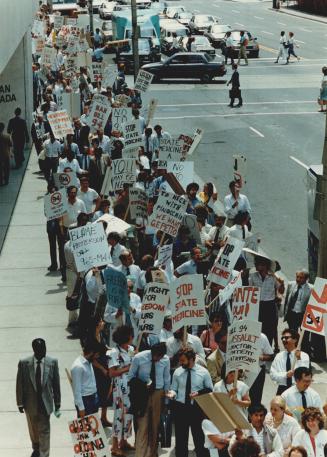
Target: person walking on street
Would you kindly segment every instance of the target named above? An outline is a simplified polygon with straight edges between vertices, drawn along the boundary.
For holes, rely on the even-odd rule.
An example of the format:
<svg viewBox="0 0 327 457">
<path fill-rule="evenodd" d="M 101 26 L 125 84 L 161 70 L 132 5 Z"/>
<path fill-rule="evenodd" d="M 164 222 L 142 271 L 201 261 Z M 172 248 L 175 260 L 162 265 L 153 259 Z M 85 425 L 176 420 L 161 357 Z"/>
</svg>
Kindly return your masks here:
<svg viewBox="0 0 327 457">
<path fill-rule="evenodd" d="M 288 51 L 287 64 L 289 63 L 290 57 L 292 54 L 299 62 L 300 58 L 300 57 L 296 55 L 294 51 L 294 47 L 299 47 L 296 43 L 295 39 L 294 38 L 294 34 L 293 32 L 289 32 L 288 47 Z"/>
<path fill-rule="evenodd" d="M 15 117 L 10 119 L 8 124 L 7 133 L 11 135 L 12 140 L 13 144 L 13 149 L 16 167 L 17 169 L 21 167 L 24 160 L 25 160 L 24 153 L 25 143 L 29 143 L 29 135 L 27 127 L 26 121 L 20 117 L 21 115 L 21 108 L 16 108 L 14 113 Z"/>
<path fill-rule="evenodd" d="M 16 382 L 16 399 L 18 408 L 20 413 L 25 413 L 27 420 L 33 451 L 30 457 L 48 457 L 50 452 L 50 416 L 53 411 L 53 402 L 55 406 L 55 413 L 56 417 L 60 416 L 60 406 L 61 400 L 59 371 L 57 359 L 46 356 L 46 344 L 43 339 L 37 338 L 32 341 L 32 346 L 34 355 L 19 361 Z"/>
<path fill-rule="evenodd" d="M 226 34 L 225 51 L 225 63 L 227 66 L 228 60 L 229 57 L 231 59 L 231 63 L 232 65 L 234 64 L 233 53 L 233 48 L 234 50 L 233 43 L 233 39 L 229 30 Z"/>
<path fill-rule="evenodd" d="M 8 185 L 9 181 L 10 167 L 10 159 L 12 143 L 10 136 L 4 133 L 5 125 L 2 123 L 0 123 L 0 186 Z"/>
<path fill-rule="evenodd" d="M 245 33 L 245 31 L 241 31 L 240 34 L 240 46 L 238 60 L 238 65 L 239 65 L 242 58 L 245 60 L 245 65 L 248 65 L 248 61 L 246 52 L 247 50 L 248 41 L 248 37 Z"/>
<path fill-rule="evenodd" d="M 320 106 L 321 107 L 319 111 L 322 112 L 326 112 L 327 114 L 327 68 L 325 65 L 322 69 L 323 77 L 321 84 L 320 95 L 318 99 L 318 102 Z M 326 109 L 324 111 L 324 107 L 325 105 Z"/>
<path fill-rule="evenodd" d="M 234 71 L 229 82 L 227 84 L 228 87 L 230 83 L 232 86 L 231 90 L 229 92 L 230 99 L 230 103 L 228 106 L 232 108 L 234 107 L 234 104 L 235 98 L 238 98 L 239 102 L 236 106 L 237 107 L 241 107 L 243 103 L 242 97 L 241 96 L 240 83 L 238 69 L 238 65 L 233 63 L 232 67 Z"/>
<path fill-rule="evenodd" d="M 278 54 L 275 63 L 278 63 L 280 58 L 281 58 L 286 61 L 285 64 L 287 63 L 287 51 L 288 47 L 285 31 L 281 31 L 280 37 L 280 41 Z"/>
</svg>

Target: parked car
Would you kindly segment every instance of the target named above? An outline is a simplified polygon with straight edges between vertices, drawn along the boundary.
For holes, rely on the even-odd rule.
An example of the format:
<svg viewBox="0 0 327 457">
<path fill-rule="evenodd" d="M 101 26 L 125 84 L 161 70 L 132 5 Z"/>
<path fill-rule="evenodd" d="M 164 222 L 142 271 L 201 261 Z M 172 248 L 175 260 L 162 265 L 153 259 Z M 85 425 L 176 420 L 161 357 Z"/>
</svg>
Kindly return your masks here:
<svg viewBox="0 0 327 457">
<path fill-rule="evenodd" d="M 214 25 L 211 25 L 208 31 L 203 36 L 207 37 L 214 48 L 221 48 L 224 41 L 225 36 L 228 31 L 232 31 L 232 29 L 230 25 L 212 24 Z"/>
<path fill-rule="evenodd" d="M 192 13 L 186 12 L 176 12 L 174 16 L 175 21 L 176 20 L 183 25 L 187 27 L 192 17 Z"/>
<path fill-rule="evenodd" d="M 63 16 L 64 15 L 72 16 L 79 11 L 80 7 L 76 2 L 75 0 L 53 0 L 52 7 L 54 13 L 60 12 Z"/>
<path fill-rule="evenodd" d="M 189 32 L 187 28 L 175 20 L 173 19 L 166 19 L 160 22 L 160 38 L 161 48 L 162 52 L 166 54 L 166 53 L 170 51 L 172 45 L 173 39 L 173 34 L 175 34 L 179 37 L 186 37 Z"/>
<path fill-rule="evenodd" d="M 191 52 L 199 52 L 203 53 L 204 52 L 208 54 L 214 55 L 215 54 L 215 50 L 214 48 L 206 37 L 201 35 L 196 35 L 191 37 L 195 39 L 194 40 L 191 45 Z M 180 39 L 180 43 L 183 50 L 187 51 L 187 47 L 188 39 L 190 37 L 185 37 Z"/>
<path fill-rule="evenodd" d="M 97 14 L 98 12 L 99 14 L 99 9 L 100 7 L 103 2 L 103 0 L 92 0 L 93 13 Z"/>
<path fill-rule="evenodd" d="M 140 66 L 152 62 L 161 62 L 161 53 L 154 44 L 152 38 L 143 38 L 138 40 L 139 58 Z M 133 54 L 132 43 L 129 39 L 129 44 L 117 50 L 116 58 L 115 60 L 117 64 L 123 64 L 125 73 L 133 73 L 134 67 L 134 58 Z"/>
<path fill-rule="evenodd" d="M 176 79 L 180 78 L 185 79 L 199 79 L 204 83 L 210 82 L 214 77 L 226 75 L 226 70 L 223 59 L 218 56 L 210 56 L 204 53 L 193 53 L 176 53 L 164 62 L 148 64 L 144 65 L 142 68 L 154 75 L 154 82 L 159 81 L 162 79 L 171 78 Z"/>
<path fill-rule="evenodd" d="M 116 5 L 116 2 L 105 2 L 101 4 L 99 8 L 99 15 L 101 19 L 106 19 L 104 20 L 111 19 L 113 10 Z"/>
<path fill-rule="evenodd" d="M 215 23 L 218 23 L 218 18 L 214 16 L 210 15 L 200 14 L 196 14 L 198 15 L 193 15 L 189 23 L 189 28 L 192 34 L 203 34 L 208 31 L 211 26 Z"/>
<path fill-rule="evenodd" d="M 150 0 L 136 0 L 136 3 L 137 9 L 146 9 L 151 7 L 152 3 L 152 1 Z"/>
<path fill-rule="evenodd" d="M 186 12 L 187 11 L 185 7 L 181 5 L 179 6 L 170 6 L 167 8 L 165 13 L 167 17 L 172 19 L 176 13 L 182 12 Z"/>
<path fill-rule="evenodd" d="M 246 48 L 247 55 L 250 57 L 258 58 L 259 56 L 259 50 L 260 48 L 256 38 L 252 36 L 252 35 L 249 31 L 245 31 L 246 34 L 248 38 L 248 44 Z M 240 30 L 232 30 L 232 32 L 231 36 L 233 40 L 233 50 L 232 54 L 234 58 L 237 58 L 238 56 L 239 51 L 240 47 Z M 223 52 L 224 54 L 224 50 L 226 38 L 225 36 L 224 41 L 224 42 L 222 46 Z"/>
<path fill-rule="evenodd" d="M 113 36 L 112 25 L 111 21 L 104 21 L 102 24 L 102 26 L 101 30 L 104 40 L 104 42 L 112 41 Z"/>
</svg>

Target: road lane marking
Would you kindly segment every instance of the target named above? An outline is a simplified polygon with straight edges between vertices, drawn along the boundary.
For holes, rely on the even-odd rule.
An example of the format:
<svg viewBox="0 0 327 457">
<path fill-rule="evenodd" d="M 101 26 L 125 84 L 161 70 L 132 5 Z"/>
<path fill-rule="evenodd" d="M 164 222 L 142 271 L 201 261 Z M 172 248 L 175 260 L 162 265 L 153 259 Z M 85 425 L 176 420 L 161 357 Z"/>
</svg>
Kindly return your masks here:
<svg viewBox="0 0 327 457">
<path fill-rule="evenodd" d="M 221 6 L 214 4 L 212 6 L 217 8 L 221 8 L 219 7 Z"/>
<path fill-rule="evenodd" d="M 321 116 L 321 113 L 317 111 L 305 111 L 301 112 L 284 112 L 262 113 L 241 113 L 243 112 L 228 114 L 213 114 L 201 115 L 201 118 L 206 118 L 237 117 L 260 116 L 283 116 L 287 115 L 288 116 L 311 115 L 313 114 Z M 157 120 L 170 120 L 199 118 L 199 115 L 191 115 L 189 116 L 178 116 L 164 117 L 160 116 L 154 118 Z"/>
<path fill-rule="evenodd" d="M 240 11 L 238 10 L 230 10 L 235 13 L 240 13 Z"/>
<path fill-rule="evenodd" d="M 244 24 L 243 24 L 236 22 L 235 23 L 235 24 L 241 26 L 241 27 L 245 27 Z M 297 39 L 297 41 L 298 41 L 298 40 Z"/>
<path fill-rule="evenodd" d="M 304 44 L 306 43 L 302 41 L 297 39 L 296 41 L 302 44 Z"/>
<path fill-rule="evenodd" d="M 261 33 L 262 33 L 270 35 L 275 35 L 273 33 L 265 31 L 261 31 Z M 297 39 L 297 41 L 298 41 L 298 40 Z"/>
<path fill-rule="evenodd" d="M 317 102 L 313 100 L 297 101 L 287 100 L 285 101 L 270 101 L 264 102 L 266 101 L 260 102 L 247 102 L 246 105 L 259 105 L 278 104 L 307 104 L 311 103 L 313 104 Z M 159 103 L 158 108 L 163 107 L 180 107 L 201 106 L 215 106 L 224 105 L 227 103 L 221 102 L 210 102 L 208 103 L 199 103 L 177 104 L 160 104 Z"/>
<path fill-rule="evenodd" d="M 254 128 L 250 126 L 249 125 L 249 129 L 259 136 L 259 137 L 264 138 L 264 135 L 260 132 Z"/>
<path fill-rule="evenodd" d="M 278 54 L 278 51 L 275 49 L 268 47 L 264 45 L 260 44 L 259 47 L 259 48 L 272 53 L 277 54 Z"/>
<path fill-rule="evenodd" d="M 200 13 L 200 10 L 196 9 L 194 9 L 194 12 L 199 13 Z"/>
<path fill-rule="evenodd" d="M 285 26 L 288 25 L 282 22 L 277 22 L 277 24 Z"/>
<path fill-rule="evenodd" d="M 262 20 L 264 20 L 264 18 L 256 16 L 254 16 L 254 18 Z"/>
<path fill-rule="evenodd" d="M 289 158 L 298 164 L 302 167 L 306 169 L 307 170 L 310 168 L 305 164 L 295 157 L 293 156 L 289 156 Z"/>
</svg>

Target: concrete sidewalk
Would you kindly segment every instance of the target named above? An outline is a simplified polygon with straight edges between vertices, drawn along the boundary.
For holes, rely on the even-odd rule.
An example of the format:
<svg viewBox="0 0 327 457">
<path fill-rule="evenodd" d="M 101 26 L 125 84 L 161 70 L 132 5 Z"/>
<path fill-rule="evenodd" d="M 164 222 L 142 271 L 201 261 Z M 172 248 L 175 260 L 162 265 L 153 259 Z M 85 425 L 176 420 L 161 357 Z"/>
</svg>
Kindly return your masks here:
<svg viewBox="0 0 327 457">
<path fill-rule="evenodd" d="M 276 12 L 277 13 L 287 14 L 296 17 L 313 21 L 327 24 L 327 17 L 316 15 L 315 15 L 301 11 L 292 7 L 281 6 L 279 9 L 268 8 L 271 10 Z"/>
</svg>

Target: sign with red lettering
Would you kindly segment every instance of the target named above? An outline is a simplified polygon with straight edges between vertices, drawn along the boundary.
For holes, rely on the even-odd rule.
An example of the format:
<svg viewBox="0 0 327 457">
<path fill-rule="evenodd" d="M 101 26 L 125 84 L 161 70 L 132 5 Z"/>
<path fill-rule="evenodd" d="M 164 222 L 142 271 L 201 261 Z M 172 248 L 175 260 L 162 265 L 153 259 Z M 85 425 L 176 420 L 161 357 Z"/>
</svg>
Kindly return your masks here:
<svg viewBox="0 0 327 457">
<path fill-rule="evenodd" d="M 160 230 L 165 233 L 173 237 L 175 237 L 182 222 L 184 214 L 186 210 L 187 206 L 187 201 L 184 197 L 163 191 L 159 195 L 158 199 L 154 207 L 153 212 L 149 218 L 148 225 L 156 230 Z"/>
<path fill-rule="evenodd" d="M 317 277 L 314 284 L 308 304 L 305 311 L 302 324 L 302 328 L 306 330 L 320 335 L 324 335 L 324 315 L 327 311 L 327 279 Z"/>
<path fill-rule="evenodd" d="M 203 277 L 199 274 L 193 274 L 191 275 L 184 275 L 170 283 L 170 300 L 172 312 L 173 332 L 184 326 L 191 325 L 206 325 L 206 314 L 204 301 L 203 282 Z"/>
<path fill-rule="evenodd" d="M 159 335 L 162 328 L 164 318 L 169 299 L 169 285 L 158 282 L 151 282 L 146 285 L 141 308 L 141 316 L 139 320 L 139 327 L 138 325 L 139 332 L 144 332 Z"/>
<path fill-rule="evenodd" d="M 66 110 L 56 111 L 47 113 L 47 117 L 52 131 L 54 136 L 59 139 L 64 138 L 69 134 L 74 134 L 72 126 L 72 122 L 69 115 Z"/>
<path fill-rule="evenodd" d="M 251 286 L 246 286 L 242 287 L 237 287 L 234 292 L 233 297 L 232 311 L 233 321 L 236 320 L 248 319 L 254 321 L 258 321 L 259 312 L 260 292 L 260 288 Z"/>
<path fill-rule="evenodd" d="M 242 251 L 244 245 L 244 241 L 232 237 L 228 237 L 225 245 L 221 248 L 219 252 L 216 260 L 214 264 L 208 277 L 209 281 L 217 284 L 224 287 L 230 282 L 233 269 Z"/>
<path fill-rule="evenodd" d="M 244 369 L 253 372 L 259 373 L 259 363 L 260 349 L 259 340 L 261 333 L 261 323 L 250 320 L 242 319 L 244 320 L 238 320 L 231 324 L 228 328 L 227 348 L 226 355 L 226 374 L 232 371 Z"/>
<path fill-rule="evenodd" d="M 96 130 L 100 129 L 104 129 L 105 126 L 108 120 L 109 116 L 111 112 L 111 106 L 109 101 L 107 97 L 103 95 L 95 94 L 92 99 L 89 113 L 84 122 L 90 127 L 91 131 L 95 132 Z"/>
<path fill-rule="evenodd" d="M 100 419 L 97 413 L 69 421 L 68 425 L 73 445 L 73 452 L 75 457 L 109 457 L 110 455 L 108 444 L 108 440 L 105 433 Z"/>
<path fill-rule="evenodd" d="M 68 208 L 67 203 L 67 195 L 65 190 L 61 190 L 51 193 L 53 194 L 48 194 L 44 196 L 44 212 L 47 220 L 51 220 L 56 219 L 62 216 L 67 213 Z"/>
</svg>

